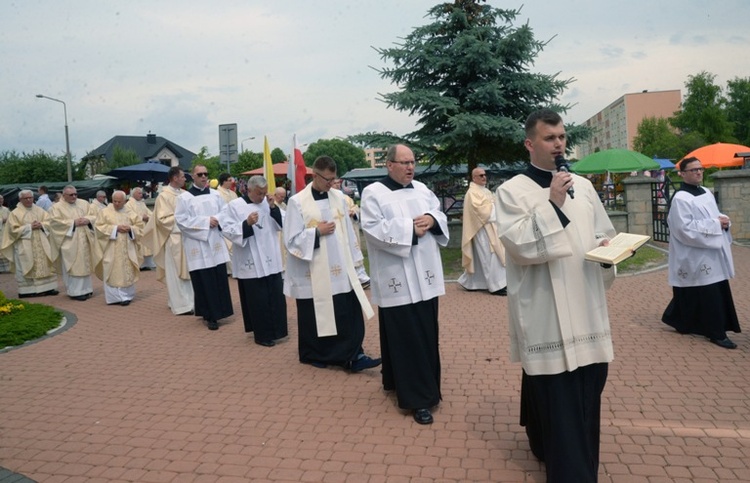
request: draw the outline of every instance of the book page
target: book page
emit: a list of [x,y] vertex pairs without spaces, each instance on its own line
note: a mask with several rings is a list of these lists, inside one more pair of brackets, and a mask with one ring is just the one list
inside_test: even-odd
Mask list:
[[622,248],[636,248],[649,239],[650,237],[646,235],[641,235],[628,233],[620,233],[610,240],[609,246],[616,246]]

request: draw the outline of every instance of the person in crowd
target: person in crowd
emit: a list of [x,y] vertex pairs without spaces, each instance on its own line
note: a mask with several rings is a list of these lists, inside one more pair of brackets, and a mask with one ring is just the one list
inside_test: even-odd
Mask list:
[[95,208],[97,213],[102,210],[107,206],[107,196],[105,191],[101,190],[96,192],[95,199],[91,201],[91,205]]
[[178,165],[170,168],[167,174],[168,182],[155,199],[153,215],[146,226],[143,244],[152,251],[157,270],[157,279],[165,284],[167,289],[167,304],[174,315],[189,315],[194,314],[194,294],[183,246],[183,237],[175,221],[175,211],[178,197],[185,192],[183,188],[187,179],[184,172]]
[[497,219],[494,195],[486,188],[487,180],[485,168],[477,167],[472,170],[472,180],[463,201],[462,236],[462,264],[464,271],[458,280],[458,284],[467,290],[487,290],[494,295],[507,295],[506,285],[505,252],[497,235],[496,226]]
[[[614,270],[584,259],[585,252],[606,244],[615,232],[596,191],[587,179],[564,171],[556,172],[555,157],[565,154],[566,132],[561,116],[550,109],[541,109],[530,114],[525,123],[526,138],[524,144],[530,155],[531,162],[526,171],[503,183],[496,192],[498,200],[498,233],[506,251],[511,360],[522,364],[520,423],[525,427],[532,453],[546,465],[547,482],[596,482],[599,463],[600,418],[601,395],[607,379],[608,363],[614,358],[605,291],[605,277],[612,277]],[[568,193],[574,187],[574,198]]]
[[253,331],[255,343],[272,348],[278,340],[288,336],[286,300],[283,291],[282,262],[278,236],[282,229],[283,223],[280,210],[275,204],[274,197],[268,194],[268,184],[264,176],[252,176],[247,183],[247,194],[231,202],[219,217],[223,235],[234,244],[231,254],[233,277],[237,279],[244,324],[246,334]]
[[[347,205],[348,215],[351,219],[353,228],[355,234],[357,246],[361,249],[360,230],[360,209],[356,204],[352,198],[344,193],[341,188],[342,183],[342,179],[338,178],[334,182],[332,188],[340,191],[343,195]],[[364,261],[357,263],[355,267],[357,272],[358,278],[363,288],[365,289],[369,288],[371,282],[370,278],[365,269]]]
[[[3,228],[7,221],[10,215],[10,209],[4,205],[4,197],[0,194],[0,240],[1,240]],[[6,273],[10,272],[10,260],[3,255],[0,250],[0,273]]]
[[354,373],[381,365],[381,358],[371,358],[365,354],[362,345],[365,333],[363,310],[368,319],[374,314],[356,274],[355,265],[364,258],[357,245],[343,195],[331,187],[336,177],[336,162],[328,156],[320,156],[313,163],[314,181],[288,200],[283,229],[285,245],[288,251],[284,293],[297,301],[299,361],[316,367],[341,366]]
[[281,210],[286,211],[286,206],[287,192],[285,188],[281,187],[276,187],[273,194],[275,205],[279,207]]
[[54,263],[54,253],[51,245],[48,214],[45,210],[34,204],[34,196],[32,190],[21,190],[19,194],[19,205],[10,213],[2,231],[2,238],[0,242],[0,251],[6,259],[12,261],[11,267],[15,272],[15,277],[18,284],[18,293],[20,298],[55,295],[59,294],[57,275]]
[[218,185],[216,189],[219,194],[224,200],[227,204],[234,200],[238,198],[235,188],[236,183],[233,177],[228,173],[221,173],[218,179]]
[[175,211],[175,221],[181,232],[185,255],[195,298],[195,315],[203,317],[209,330],[217,330],[219,326],[218,321],[234,314],[227,277],[227,264],[229,257],[226,242],[221,234],[218,216],[226,204],[219,194],[208,186],[208,172],[205,165],[194,165],[192,172],[193,185],[187,192],[183,192],[177,199]]
[[669,282],[673,290],[673,296],[662,317],[663,322],[684,334],[689,333],[707,337],[712,343],[727,349],[736,349],[736,344],[726,336],[726,331],[741,332],[728,280],[734,277],[734,266],[731,248],[732,238],[730,231],[731,219],[719,211],[714,195],[701,186],[705,169],[698,158],[688,157],[678,163],[678,175],[683,179],[683,183],[672,199],[667,221],[670,235],[669,252]]
[[372,302],[379,306],[379,318],[381,353],[383,358],[382,381],[385,390],[395,390],[399,407],[412,412],[416,422],[420,424],[433,423],[432,409],[441,401],[441,367],[439,350],[438,297],[445,293],[440,247],[447,245],[449,238],[447,216],[441,211],[439,199],[423,183],[414,180],[416,162],[413,151],[405,145],[399,144],[389,147],[385,156],[387,176],[363,189],[361,204],[362,227],[367,244],[372,282]]
[[[146,204],[142,187],[135,187],[131,192],[130,197],[127,202],[126,207],[138,215],[142,221],[145,228],[153,214]],[[157,268],[153,260],[153,253],[151,248],[148,244],[140,243],[143,256],[143,262],[139,270],[151,270]]]
[[98,211],[85,200],[78,199],[77,190],[73,185],[68,185],[63,188],[63,202],[54,204],[50,211],[50,226],[54,242],[53,246],[56,252],[62,274],[63,282],[66,287],[67,295],[76,300],[85,301],[94,295],[91,276],[93,268],[92,257],[98,248],[93,226]]
[[109,305],[118,304],[124,306],[129,305],[135,296],[135,284],[138,280],[143,257],[140,245],[140,241],[143,233],[144,223],[141,215],[126,207],[126,194],[122,191],[118,190],[113,192],[111,203],[99,213],[95,222],[95,228],[99,245],[95,262],[95,275],[104,282],[105,303]]
[[46,185],[42,185],[38,187],[38,198],[35,205],[47,211],[51,208],[53,204],[48,194],[48,189]]

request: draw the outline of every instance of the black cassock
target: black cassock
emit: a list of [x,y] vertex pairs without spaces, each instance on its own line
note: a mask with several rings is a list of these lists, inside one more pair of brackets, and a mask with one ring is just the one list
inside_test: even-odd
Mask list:
[[242,279],[237,279],[244,324],[245,332],[253,332],[255,341],[272,341],[288,336],[286,299],[283,293],[283,279],[281,273],[276,273],[262,278]]

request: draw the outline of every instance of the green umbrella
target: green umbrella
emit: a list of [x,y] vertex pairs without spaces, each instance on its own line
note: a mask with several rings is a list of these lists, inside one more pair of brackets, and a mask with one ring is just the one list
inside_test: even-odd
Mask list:
[[624,149],[609,149],[592,154],[575,163],[570,169],[577,174],[595,174],[609,172],[616,173],[660,169],[660,164],[649,157],[637,152]]

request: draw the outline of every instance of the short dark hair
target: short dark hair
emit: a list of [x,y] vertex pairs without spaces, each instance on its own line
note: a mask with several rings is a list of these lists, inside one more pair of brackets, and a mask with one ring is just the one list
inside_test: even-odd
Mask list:
[[556,126],[563,122],[561,116],[556,112],[548,108],[544,108],[532,112],[527,118],[525,122],[525,133],[527,138],[531,138],[535,135],[537,123],[540,121],[551,126]]
[[689,158],[685,158],[679,162],[678,163],[678,170],[683,172],[685,168],[691,163],[696,161],[700,162],[700,160],[696,157],[687,157]]
[[313,164],[313,169],[320,171],[326,171],[337,172],[336,162],[331,157],[323,155],[318,157]]
[[169,169],[168,174],[168,180],[170,181],[174,178],[178,177],[183,171],[184,170],[180,167],[178,166],[174,166]]
[[224,184],[229,178],[230,180],[231,176],[229,173],[223,172],[225,173],[221,173],[218,178],[218,182],[220,186]]
[[48,189],[46,185],[42,185],[38,187],[38,192],[44,194],[46,194],[48,191]]

